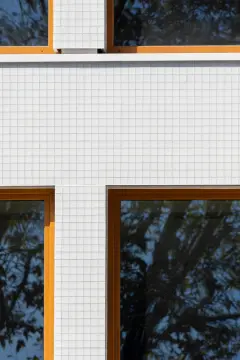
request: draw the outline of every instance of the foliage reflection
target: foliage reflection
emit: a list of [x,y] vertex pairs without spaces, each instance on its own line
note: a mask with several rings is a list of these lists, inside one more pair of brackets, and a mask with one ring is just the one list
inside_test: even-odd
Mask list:
[[165,360],[175,359],[196,360],[237,359],[240,353],[240,201],[121,201],[121,360]]

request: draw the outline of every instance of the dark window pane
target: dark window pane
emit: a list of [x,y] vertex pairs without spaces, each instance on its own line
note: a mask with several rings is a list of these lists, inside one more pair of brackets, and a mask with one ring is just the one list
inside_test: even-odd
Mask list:
[[240,0],[137,0],[114,0],[114,13],[115,17],[114,42],[114,46],[145,46],[190,45],[240,45]]
[[0,46],[48,46],[48,0],[0,0]]
[[15,359],[34,359],[43,360],[43,329],[44,307],[43,296],[44,298],[44,282],[43,278],[44,274],[44,202],[40,201],[0,201],[0,360]]
[[191,201],[121,201],[121,208],[121,320],[121,360],[151,360],[190,359],[194,360],[239,359],[240,351],[240,201],[216,201],[195,200]]

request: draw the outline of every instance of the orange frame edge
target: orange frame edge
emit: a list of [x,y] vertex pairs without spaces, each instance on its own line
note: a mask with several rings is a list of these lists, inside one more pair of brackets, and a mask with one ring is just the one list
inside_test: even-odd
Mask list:
[[48,46],[0,46],[0,54],[51,54],[55,53],[54,49],[53,48],[53,19],[54,15],[53,6],[53,1],[55,0],[48,0]]
[[44,201],[44,360],[54,360],[54,231],[55,221],[54,217],[55,209],[54,203],[55,205],[54,188],[28,188],[30,189],[22,188],[0,188],[0,200],[40,200]]
[[107,52],[110,53],[240,53],[240,45],[218,46],[114,46],[114,0],[107,0]]

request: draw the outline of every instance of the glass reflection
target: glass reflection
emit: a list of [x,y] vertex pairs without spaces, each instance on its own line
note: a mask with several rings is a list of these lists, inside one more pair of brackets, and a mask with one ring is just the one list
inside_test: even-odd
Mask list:
[[240,0],[135,0],[114,0],[114,16],[115,20],[114,35],[114,42],[115,46],[156,46],[177,45],[181,46],[202,45],[236,45],[240,44]]
[[0,360],[43,360],[43,348],[44,290],[44,201],[0,201]]
[[0,0],[0,46],[48,46],[48,0]]
[[232,359],[240,359],[240,201],[212,201],[194,200],[192,201],[121,201],[121,208],[121,360],[158,360],[183,359],[187,360]]

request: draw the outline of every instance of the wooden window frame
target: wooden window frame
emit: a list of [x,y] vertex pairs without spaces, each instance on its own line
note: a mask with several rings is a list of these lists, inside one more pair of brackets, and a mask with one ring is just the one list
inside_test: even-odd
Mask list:
[[107,0],[107,52],[112,53],[240,53],[240,45],[235,45],[201,46],[170,46],[172,45],[166,46],[115,46],[114,43],[114,0]]
[[0,188],[0,200],[19,201],[17,200],[25,201],[29,200],[36,201],[44,201],[44,360],[54,360],[54,228],[55,224],[54,215],[55,210],[54,205],[55,201],[54,194],[54,189],[50,188],[31,188],[27,189],[13,188]]
[[124,200],[199,200],[236,200],[240,199],[240,187],[159,187],[155,188],[151,187],[136,187],[128,188],[107,187],[107,205],[108,215],[107,236],[108,240],[107,249],[107,360],[120,360],[120,202]]
[[48,45],[46,46],[0,46],[0,54],[54,54],[55,52],[53,46],[53,1],[55,0],[48,0]]

